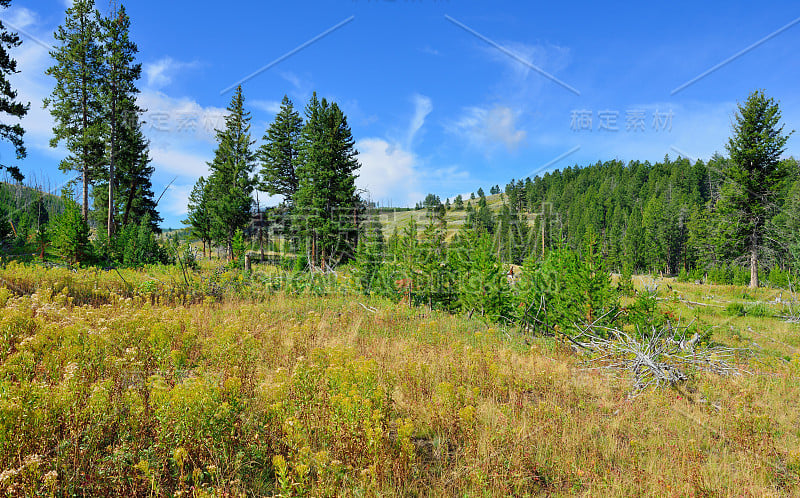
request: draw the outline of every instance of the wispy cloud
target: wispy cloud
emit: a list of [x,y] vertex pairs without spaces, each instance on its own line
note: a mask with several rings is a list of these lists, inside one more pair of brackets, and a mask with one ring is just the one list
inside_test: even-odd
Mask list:
[[18,29],[24,29],[29,27],[38,23],[38,15],[34,12],[24,7],[14,6],[3,13],[3,20],[7,21],[7,23],[14,26],[11,30]]
[[151,146],[150,153],[154,164],[158,171],[174,174],[189,179],[196,179],[209,173],[207,162],[211,154],[198,153],[175,147],[167,147]]
[[[492,39],[457,20],[445,14],[445,19],[482,41],[495,51],[497,54],[501,54],[507,58],[524,67],[525,69],[534,71],[544,78],[572,93],[579,96],[580,91],[556,76],[546,69],[525,56],[525,54],[518,51],[520,44],[510,43],[501,43]],[[528,48],[523,45],[522,48]]]
[[412,144],[415,137],[422,128],[428,115],[432,112],[433,108],[432,100],[428,97],[416,93],[412,98],[412,101],[414,105],[414,113],[410,123],[406,139],[406,143],[409,148]]
[[[555,73],[561,72],[568,66],[570,58],[570,48],[552,44],[532,44],[516,41],[504,41],[503,45],[522,59],[530,62],[537,67],[545,68],[549,71]],[[543,80],[530,65],[523,64],[490,47],[486,47],[482,50],[491,60],[502,65],[519,80],[525,80],[529,78],[542,82]]]
[[168,56],[166,56],[154,62],[144,64],[143,69],[146,79],[147,86],[154,89],[161,89],[171,84],[178,73],[185,70],[195,68],[200,65],[196,62],[186,62],[178,61]]
[[159,206],[161,210],[176,216],[185,216],[188,212],[188,206],[189,196],[193,187],[193,184],[182,184],[178,185],[172,184],[167,190]]
[[514,151],[525,142],[528,133],[518,127],[518,113],[509,107],[497,105],[491,108],[471,107],[466,109],[463,115],[456,121],[446,126],[448,130],[461,136],[472,146],[483,149],[487,154],[491,152],[499,146],[503,146],[509,151]]
[[209,143],[215,143],[215,129],[221,128],[224,124],[224,118],[227,113],[225,109],[212,106],[203,106],[190,97],[173,97],[159,90],[146,89],[138,96],[137,103],[146,111],[143,116],[145,133],[155,145],[167,143],[194,141]]
[[[11,55],[16,61],[20,71],[9,75],[10,84],[18,91],[18,100],[25,103],[30,103],[30,108],[26,116],[20,122],[26,131],[25,142],[27,146],[41,150],[52,156],[57,151],[49,146],[54,121],[49,111],[43,108],[43,99],[49,96],[55,80],[44,74],[46,70],[52,63],[48,49],[52,34],[42,27],[39,15],[27,9],[16,7],[9,10],[4,16],[20,28],[24,27],[29,34],[44,43],[34,42],[24,36],[22,45],[12,50]],[[59,151],[57,155],[63,158],[63,151]]]
[[425,192],[441,192],[459,188],[471,181],[469,173],[457,165],[434,165],[431,158],[422,156],[415,151],[416,139],[424,128],[427,118],[433,110],[433,102],[429,97],[415,93],[411,98],[413,109],[404,133],[399,133],[392,138],[372,137],[359,140],[356,146],[360,152],[359,159],[362,165],[357,182],[358,187],[369,191],[371,199],[396,206],[411,206],[423,198]]

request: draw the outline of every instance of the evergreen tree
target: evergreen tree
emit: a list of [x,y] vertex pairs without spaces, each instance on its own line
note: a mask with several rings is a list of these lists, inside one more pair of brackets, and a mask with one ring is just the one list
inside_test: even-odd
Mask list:
[[[120,129],[119,141],[114,178],[115,179],[114,212],[122,227],[130,224],[139,225],[146,217],[152,232],[161,233],[158,224],[163,219],[158,212],[152,185],[151,177],[155,170],[151,163],[149,152],[149,143],[141,129],[141,124],[137,116],[133,116],[128,124]],[[98,225],[105,227],[108,219],[108,190],[107,181],[100,181],[93,192],[95,212]]]
[[521,264],[527,255],[528,249],[527,244],[529,236],[529,228],[526,219],[520,215],[520,213],[512,208],[508,205],[504,203],[497,218],[497,222],[495,230],[495,239],[497,254],[502,262],[514,264]]
[[505,272],[495,253],[491,235],[481,230],[465,226],[457,233],[451,252],[452,267],[459,278],[458,295],[458,301],[462,311],[498,318],[511,316],[512,308],[512,296]]
[[212,228],[213,224],[209,207],[209,195],[208,184],[205,179],[201,176],[194,186],[189,196],[188,203],[188,218],[182,222],[189,226],[192,236],[199,238],[203,246],[203,255],[205,258],[207,247],[211,253]]
[[325,266],[331,261],[339,260],[347,254],[346,242],[356,245],[359,203],[355,188],[356,171],[360,168],[355,147],[355,142],[345,116],[336,103],[329,104],[324,97],[320,102],[315,92],[306,108],[306,122],[302,132],[301,163],[297,169],[298,189],[295,198],[295,213],[300,224],[299,229],[308,244],[307,249],[312,266]]
[[122,218],[121,224],[126,227],[129,223],[140,224],[146,217],[152,230],[156,233],[160,233],[159,223],[162,219],[158,212],[151,179],[155,169],[152,165],[149,153],[149,142],[145,137],[141,129],[141,124],[137,116],[129,120],[129,126],[124,127],[120,136],[121,144],[118,155],[118,168],[115,177],[117,181],[117,193],[116,197],[121,208]]
[[78,206],[72,198],[73,192],[69,189],[65,189],[62,193],[65,205],[63,213],[56,218],[53,239],[53,245],[61,257],[68,263],[86,262],[90,256],[89,227]]
[[664,217],[665,211],[665,207],[661,198],[655,196],[650,198],[644,210],[642,217],[642,233],[643,237],[642,256],[645,266],[648,270],[655,271],[663,269],[663,265],[666,261],[666,249],[664,241],[666,225]]
[[370,294],[377,283],[382,265],[383,267],[385,247],[381,223],[376,215],[372,215],[363,220],[361,228],[363,232],[359,238],[354,263],[359,281],[362,289],[365,294]]
[[795,272],[800,271],[800,181],[795,181],[787,194],[786,199],[780,214],[777,216],[775,221],[776,227],[780,234],[780,241],[788,262],[787,266]]
[[423,202],[423,207],[430,211],[437,207],[441,202],[440,197],[432,193],[428,193],[426,197]]
[[[141,149],[142,141],[136,136],[139,129],[139,116],[142,111],[136,104],[136,96],[139,92],[136,83],[141,75],[141,65],[134,62],[138,47],[129,39],[130,21],[123,6],[117,9],[113,6],[108,16],[100,21],[100,33],[104,51],[103,70],[102,99],[105,125],[104,138],[107,145],[106,151],[107,175],[103,174],[107,190],[105,209],[100,210],[104,215],[109,240],[113,236],[118,208],[115,197],[119,182],[116,176],[124,146],[126,158],[135,163],[126,165],[128,177],[141,176],[132,171],[134,167],[148,167],[141,163],[142,153]],[[129,199],[132,203],[134,189],[129,189]]]
[[0,248],[3,244],[12,234],[12,227],[9,221],[8,211],[6,205],[0,202]]
[[642,226],[642,218],[640,205],[636,205],[633,209],[631,215],[628,219],[624,238],[625,260],[631,270],[643,269],[645,265],[644,250],[645,252],[645,235]]
[[[0,22],[0,113],[13,118],[21,118],[27,114],[30,104],[23,104],[17,100],[17,91],[13,89],[8,79],[9,75],[18,72],[16,60],[10,56],[9,51],[14,48],[20,46],[22,42],[17,33],[7,31],[1,20]],[[14,147],[17,161],[23,159],[27,156],[23,140],[24,130],[20,124],[14,124],[0,123],[0,139],[10,142]],[[4,169],[17,181],[21,182],[24,178],[18,166],[13,166],[4,159],[0,165],[0,170]],[[0,7],[8,8],[12,0],[0,0]]]
[[726,146],[731,160],[724,172],[728,181],[723,184],[719,204],[720,213],[733,225],[737,227],[736,235],[745,242],[750,269],[750,288],[758,287],[759,253],[763,246],[768,219],[773,215],[778,205],[776,197],[781,181],[786,177],[786,170],[782,168],[780,159],[791,132],[785,135],[780,124],[781,113],[777,102],[765,96],[764,91],[754,91],[745,103],[739,106],[733,126],[733,135]]
[[53,36],[59,44],[50,54],[55,63],[45,73],[55,78],[56,84],[50,97],[44,100],[44,105],[49,108],[55,122],[50,146],[56,147],[63,141],[69,153],[68,157],[61,161],[59,168],[64,171],[75,170],[82,174],[82,197],[81,210],[84,220],[88,219],[88,197],[89,187],[103,163],[104,145],[102,140],[104,115],[102,98],[103,78],[103,48],[99,42],[100,22],[93,0],[75,0],[71,8],[67,9],[64,23]]
[[448,249],[445,239],[445,231],[442,225],[431,223],[425,227],[417,247],[418,253],[416,259],[418,266],[414,269],[417,270],[414,288],[418,295],[427,305],[429,309],[433,309],[434,305],[449,308],[454,293],[452,278],[453,274],[452,269],[448,263]]
[[264,144],[258,149],[258,158],[261,164],[261,182],[259,189],[273,195],[282,195],[286,203],[291,205],[298,188],[298,182],[296,170],[299,164],[300,140],[304,122],[288,97],[284,95],[280,110],[276,116],[274,121],[268,128],[263,138]]
[[229,257],[233,258],[232,240],[237,231],[246,228],[251,221],[252,193],[255,179],[251,176],[255,163],[255,154],[252,149],[254,142],[250,134],[250,113],[245,111],[242,89],[238,87],[227,109],[229,113],[226,117],[224,130],[216,130],[216,137],[218,144],[213,162],[208,163],[211,173],[208,183],[208,206],[212,224],[212,238],[226,246]]
[[471,224],[478,230],[490,234],[494,233],[495,225],[495,218],[488,206],[485,197],[481,196],[478,203],[479,206],[477,210],[474,214],[474,218]]

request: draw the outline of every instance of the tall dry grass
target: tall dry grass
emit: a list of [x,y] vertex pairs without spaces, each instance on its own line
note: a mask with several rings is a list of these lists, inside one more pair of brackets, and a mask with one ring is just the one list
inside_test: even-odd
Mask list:
[[[40,287],[31,295],[0,288],[0,487],[10,496],[44,495],[219,496],[257,495],[370,496],[444,495],[475,496],[573,495],[678,496],[719,495],[780,496],[800,494],[800,425],[800,357],[793,349],[798,327],[770,317],[729,317],[722,308],[688,305],[664,292],[662,306],[684,319],[697,318],[719,326],[711,332],[714,340],[744,347],[759,334],[779,342],[760,341],[763,350],[746,366],[754,374],[727,378],[695,373],[681,390],[649,391],[631,399],[629,379],[586,367],[579,356],[554,338],[528,338],[519,331],[461,317],[351,296],[308,297],[277,294],[183,305],[116,294],[105,302],[77,305],[69,290]],[[712,302],[735,298],[735,294],[685,285],[675,287],[683,300]],[[25,281],[18,268],[4,269],[1,277]]]

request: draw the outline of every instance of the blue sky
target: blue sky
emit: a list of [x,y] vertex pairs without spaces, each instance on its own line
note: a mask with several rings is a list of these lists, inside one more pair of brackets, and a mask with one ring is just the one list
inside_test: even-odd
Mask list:
[[[158,193],[173,179],[159,206],[166,227],[181,227],[189,191],[214,153],[213,127],[218,125],[232,94],[220,92],[337,25],[343,25],[242,84],[256,139],[261,137],[285,93],[302,109],[312,92],[336,101],[348,116],[362,164],[358,185],[383,204],[412,205],[430,192],[449,197],[566,166],[612,159],[655,161],[679,155],[704,159],[723,151],[735,107],[758,87],[780,101],[787,129],[800,128],[800,57],[800,5],[792,2],[674,2],[665,3],[561,2],[346,0],[278,2],[235,1],[226,2],[137,0],[124,3],[132,20],[132,34],[144,69],[140,89],[155,168],[154,183]],[[54,188],[68,178],[56,168],[65,151],[48,147],[52,120],[41,105],[54,83],[43,71],[51,64],[46,48],[63,17],[67,0],[14,1],[0,18],[23,33],[24,45],[14,52],[21,72],[12,80],[32,109],[24,121],[29,156],[21,165],[25,174]],[[688,86],[682,86],[764,38],[769,38]],[[790,139],[787,154],[797,157],[798,137]],[[260,195],[261,205],[277,200]],[[10,149],[0,146],[0,155],[7,157]]]

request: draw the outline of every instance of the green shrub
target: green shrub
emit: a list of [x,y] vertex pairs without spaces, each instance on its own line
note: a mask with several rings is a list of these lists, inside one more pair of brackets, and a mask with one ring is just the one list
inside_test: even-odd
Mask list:
[[53,236],[53,245],[60,256],[68,263],[78,263],[88,261],[92,256],[89,238],[89,228],[82,215],[78,204],[71,200],[71,191],[65,190],[62,194],[65,200],[65,211],[55,219],[55,228]]
[[745,307],[745,312],[746,316],[759,317],[765,317],[771,315],[769,308],[765,304],[761,303],[756,303]]
[[558,330],[571,335],[577,332],[576,325],[595,322],[605,316],[603,325],[610,325],[616,315],[615,310],[619,309],[619,298],[612,286],[610,275],[605,266],[603,258],[594,244],[590,244],[583,256],[566,249],[555,250],[543,261],[538,262],[529,257],[524,266],[523,277],[518,286],[519,291],[518,320],[535,330],[541,329],[548,330],[558,326]]
[[761,303],[750,304],[746,305],[742,303],[734,302],[728,304],[725,309],[725,313],[730,316],[739,317],[747,316],[754,317],[765,317],[770,315],[771,311],[765,304]]
[[130,224],[120,228],[111,240],[102,234],[97,242],[97,251],[100,259],[113,264],[126,267],[139,267],[150,264],[169,264],[174,262],[167,249],[159,244],[153,231],[148,215],[137,224]]
[[730,303],[726,306],[725,311],[727,315],[737,317],[745,316],[746,314],[745,306],[741,303],[736,302]]

